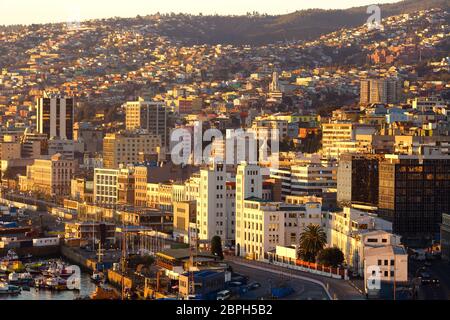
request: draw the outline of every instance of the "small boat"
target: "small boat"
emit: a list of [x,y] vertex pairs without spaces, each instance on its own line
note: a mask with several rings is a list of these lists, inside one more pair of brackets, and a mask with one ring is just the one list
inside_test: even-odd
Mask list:
[[44,283],[46,289],[55,290],[59,291],[63,290],[67,290],[67,285],[66,280],[63,279],[58,277],[50,277],[52,278],[47,278]]
[[8,282],[13,285],[26,285],[30,284],[33,280],[33,278],[31,274],[27,272],[23,273],[19,273],[13,272],[9,274],[8,278]]
[[69,278],[71,276],[75,273],[75,270],[68,270],[65,266],[61,266],[63,267],[59,270],[59,277],[65,278]]
[[14,250],[10,249],[7,254],[4,258],[1,259],[4,261],[15,261],[19,260],[19,257]]
[[0,295],[17,295],[21,293],[21,288],[17,286],[8,284],[3,282],[0,282]]
[[95,283],[97,284],[100,283],[104,282],[104,274],[100,272],[96,271],[94,271],[91,277],[91,280]]
[[46,281],[45,277],[41,277],[43,276],[39,277],[38,277],[34,279],[34,287],[37,288],[45,288],[45,279]]

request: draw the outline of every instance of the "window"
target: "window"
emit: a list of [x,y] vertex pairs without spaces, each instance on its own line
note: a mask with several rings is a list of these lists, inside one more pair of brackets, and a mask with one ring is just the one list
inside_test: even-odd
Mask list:
[[380,260],[378,260],[378,265],[381,266],[382,265],[382,261]]

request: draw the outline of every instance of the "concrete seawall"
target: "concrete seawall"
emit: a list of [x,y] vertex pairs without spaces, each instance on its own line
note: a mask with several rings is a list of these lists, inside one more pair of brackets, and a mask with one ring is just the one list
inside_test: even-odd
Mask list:
[[72,248],[68,247],[64,245],[61,245],[60,248],[61,255],[65,258],[72,263],[77,265],[81,268],[85,270],[88,270],[92,271],[93,267],[91,263],[89,263],[89,259],[86,259],[83,255]]

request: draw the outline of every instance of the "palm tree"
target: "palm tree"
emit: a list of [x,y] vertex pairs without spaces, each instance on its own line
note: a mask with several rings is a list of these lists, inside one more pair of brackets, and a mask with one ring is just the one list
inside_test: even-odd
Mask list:
[[299,244],[299,249],[298,254],[301,259],[305,261],[311,262],[315,262],[317,254],[323,249],[327,241],[327,237],[325,231],[318,225],[310,225],[305,228],[303,233],[301,234]]

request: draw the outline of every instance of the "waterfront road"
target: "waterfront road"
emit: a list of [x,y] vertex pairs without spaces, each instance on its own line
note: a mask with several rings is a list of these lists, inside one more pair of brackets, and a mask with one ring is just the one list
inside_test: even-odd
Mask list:
[[248,284],[258,282],[262,287],[250,291],[236,298],[240,300],[247,300],[270,299],[271,295],[271,288],[283,284],[287,284],[296,292],[282,299],[289,300],[328,300],[330,299],[323,287],[317,284],[290,276],[283,275],[278,272],[269,272],[244,265],[244,264],[227,261],[227,262],[232,268],[234,272],[248,276],[249,280]]
[[[347,281],[343,280],[334,279],[296,270],[289,269],[262,262],[247,260],[238,257],[230,256],[226,256],[226,262],[230,263],[231,266],[236,265],[240,266],[242,268],[247,267],[245,275],[261,274],[266,277],[270,278],[273,274],[277,275],[277,274],[289,279],[298,279],[304,282],[313,281],[308,284],[318,286],[314,281],[319,281],[329,288],[328,290],[333,299],[344,300],[358,300],[365,299],[365,297]],[[239,272],[239,268],[235,270]]]
[[[410,258],[409,261],[409,277],[413,283],[419,284],[418,289],[418,300],[450,300],[450,263],[440,260],[435,260],[429,261],[427,264],[423,261],[418,261]],[[420,274],[420,271],[424,271],[430,275],[431,279],[439,279],[439,284],[428,284],[420,285],[420,280],[417,279]]]

